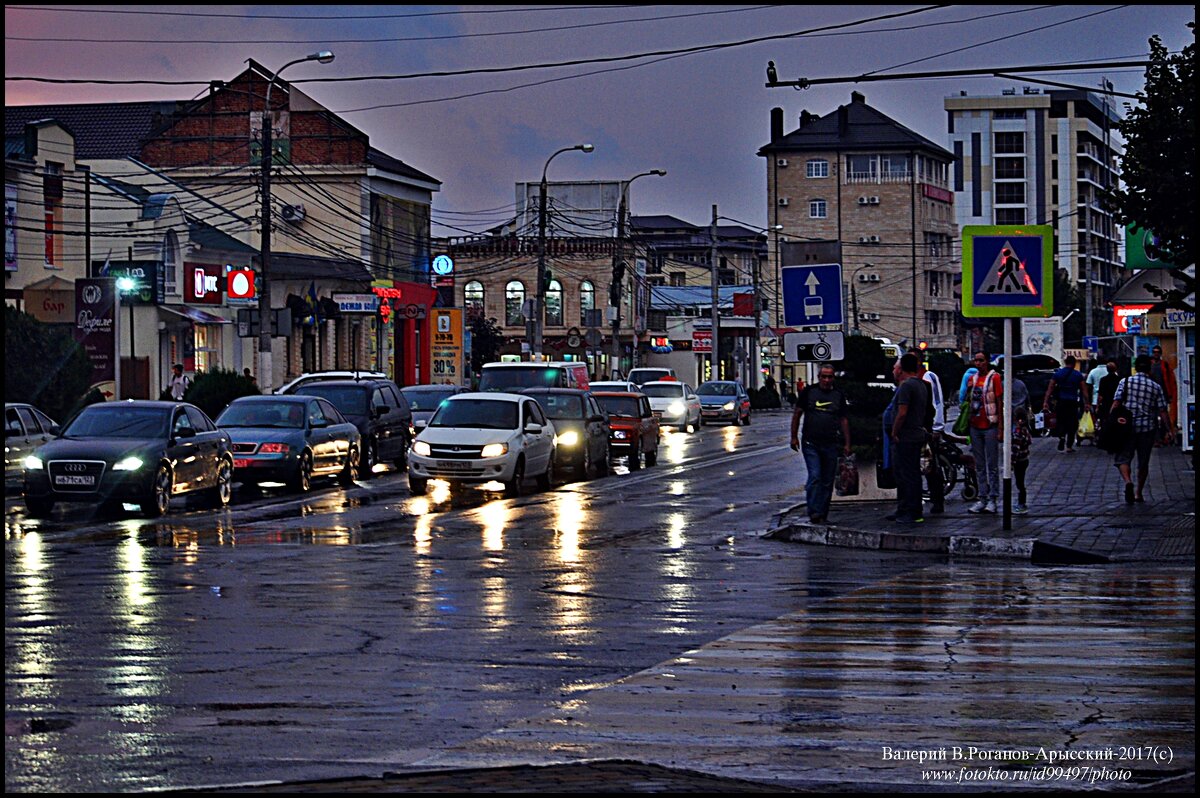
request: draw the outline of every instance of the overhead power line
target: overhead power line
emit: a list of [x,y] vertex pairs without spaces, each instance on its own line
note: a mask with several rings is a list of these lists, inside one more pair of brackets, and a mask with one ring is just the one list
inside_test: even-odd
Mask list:
[[477,15],[601,9],[618,9],[640,7],[627,5],[555,6],[533,7],[510,9],[468,10],[390,14],[355,15],[335,14],[326,15],[308,14],[301,16],[294,14],[280,15],[258,14],[253,15],[209,12],[180,12],[78,8],[57,8],[38,6],[10,6],[5,9],[41,12],[170,16],[200,18],[234,18],[244,21],[267,20],[285,20],[296,22],[311,20],[333,20],[346,21],[380,19],[396,19],[450,16]]

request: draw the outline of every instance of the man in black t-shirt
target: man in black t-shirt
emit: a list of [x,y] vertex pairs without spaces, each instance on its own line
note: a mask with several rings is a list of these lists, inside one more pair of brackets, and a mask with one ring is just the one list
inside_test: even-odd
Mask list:
[[[816,523],[826,522],[832,495],[832,490],[838,464],[838,435],[840,430],[842,444],[841,451],[848,456],[851,451],[849,425],[846,413],[846,401],[842,392],[834,387],[834,367],[825,363],[820,367],[817,385],[806,386],[798,395],[791,422],[791,449],[803,452],[808,476],[806,486],[806,504],[810,520]],[[800,421],[805,417],[802,441],[799,435]]]
[[891,462],[897,485],[897,509],[894,520],[901,525],[924,523],[921,486],[920,454],[929,433],[926,425],[930,410],[929,387],[919,376],[919,360],[915,354],[905,354],[893,369],[898,385],[893,401],[895,414],[890,434],[892,450]]

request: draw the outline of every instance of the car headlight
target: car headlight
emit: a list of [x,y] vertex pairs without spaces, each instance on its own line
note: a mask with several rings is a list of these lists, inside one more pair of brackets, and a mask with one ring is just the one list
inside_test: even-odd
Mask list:
[[42,470],[44,465],[42,460],[35,456],[30,455],[24,459],[24,468],[28,470]]
[[573,430],[569,430],[559,434],[556,438],[557,445],[571,447],[576,446],[579,441],[579,437],[577,431]]
[[672,403],[668,406],[668,410],[671,414],[676,415],[682,414],[685,410],[685,407],[683,403],[677,401]]
[[431,456],[431,449],[428,443],[421,441],[415,441],[412,446],[412,451],[419,456]]
[[615,430],[613,433],[613,438],[619,440],[624,440],[629,437],[629,433],[624,430]]
[[113,467],[113,471],[135,471],[141,468],[144,464],[143,460],[135,456],[129,456],[117,462]]
[[724,404],[722,409],[729,411],[735,409],[735,403],[731,401]]
[[508,446],[504,443],[494,443],[485,445],[482,449],[480,454],[481,458],[491,458],[505,455],[508,451]]

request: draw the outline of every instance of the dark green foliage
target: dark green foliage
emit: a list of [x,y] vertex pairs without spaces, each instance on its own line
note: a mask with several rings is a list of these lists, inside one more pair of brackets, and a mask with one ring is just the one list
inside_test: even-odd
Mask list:
[[752,388],[748,390],[752,409],[766,409],[779,408],[781,404],[780,398],[773,385],[756,389]]
[[849,407],[848,417],[850,428],[852,448],[858,459],[863,462],[873,462],[878,454],[879,441],[882,431],[882,415],[891,400],[894,390],[890,388],[869,386],[863,382],[838,379],[837,386],[846,396]]
[[234,399],[244,396],[259,395],[261,392],[253,380],[236,371],[218,368],[197,376],[185,394],[184,401],[194,404],[206,413],[211,419],[215,419]]
[[90,388],[91,364],[85,351],[73,338],[69,326],[45,324],[11,306],[5,306],[5,402],[29,402],[60,423],[64,422]]
[[928,357],[928,368],[937,375],[941,384],[944,397],[944,401],[947,408],[953,404],[958,404],[954,400],[963,376],[968,366],[956,352],[935,352]]
[[839,384],[851,381],[865,383],[882,379],[891,380],[892,363],[883,352],[880,342],[868,336],[847,336],[845,340],[845,359],[833,365],[840,371]]
[[471,333],[471,365],[473,374],[479,375],[484,364],[498,360],[500,351],[505,342],[505,338],[498,323],[496,318],[486,318],[480,315],[471,317],[468,323],[468,327]]
[[[1055,268],[1054,272],[1053,291],[1053,315],[1065,318],[1070,315],[1063,327],[1063,340],[1066,347],[1077,347],[1082,345],[1082,338],[1086,331],[1085,296],[1067,270]],[[1111,318],[1111,310],[1093,307],[1093,329],[1106,329]],[[1019,343],[1020,322],[1014,322],[1014,351],[1019,353],[1023,348]],[[1072,310],[1081,309],[1072,315]]]

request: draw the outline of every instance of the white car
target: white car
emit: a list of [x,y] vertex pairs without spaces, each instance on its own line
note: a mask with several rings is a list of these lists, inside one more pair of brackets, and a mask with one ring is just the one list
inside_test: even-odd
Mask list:
[[412,495],[425,495],[429,479],[442,479],[454,484],[480,484],[495,481],[503,483],[506,496],[519,496],[526,477],[535,475],[540,489],[549,490],[554,479],[555,429],[533,397],[501,392],[477,393],[458,394],[445,400],[413,442],[408,461],[409,486]]
[[677,376],[674,369],[662,367],[639,367],[631,370],[628,374],[627,379],[637,385],[643,385],[649,382],[663,380],[669,378],[676,378]]
[[626,392],[639,393],[640,389],[638,385],[630,381],[616,380],[591,382],[588,389],[593,392]]
[[690,386],[684,383],[672,380],[649,382],[642,385],[640,390],[648,397],[654,414],[660,418],[660,423],[664,426],[676,427],[690,433],[698,429],[701,423],[702,410],[700,399]]
[[383,372],[360,370],[329,370],[323,371],[306,373],[291,380],[273,391],[276,394],[296,393],[296,388],[315,382],[336,380],[379,379],[391,379]]

